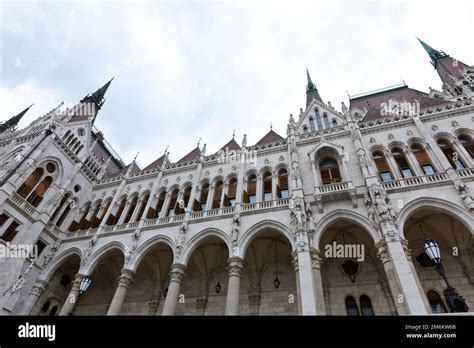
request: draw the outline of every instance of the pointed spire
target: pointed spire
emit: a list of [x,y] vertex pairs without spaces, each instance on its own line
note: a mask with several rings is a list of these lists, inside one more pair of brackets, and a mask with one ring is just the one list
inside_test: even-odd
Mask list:
[[315,99],[319,101],[322,102],[322,99],[319,94],[318,90],[316,86],[312,81],[308,68],[306,68],[307,78],[307,84],[306,89],[307,99],[306,106],[308,106],[314,98]]
[[2,133],[7,130],[11,128],[13,132],[21,119],[26,113],[34,104],[31,104],[30,106],[25,109],[17,115],[12,117],[4,122],[0,124],[0,133]]
[[105,101],[105,94],[107,91],[111,83],[114,78],[112,76],[112,79],[110,80],[104,85],[96,91],[94,93],[90,94],[83,98],[80,102],[83,103],[91,102],[95,104],[97,111],[100,110]]
[[247,145],[247,136],[245,133],[242,141],[242,147],[246,147]]
[[311,79],[311,77],[308,68],[306,68],[307,78],[307,86],[306,88],[307,92],[313,91],[318,89],[316,87],[313,83]]
[[421,39],[417,38],[423,47],[430,57],[431,61],[431,63],[436,69],[437,60],[441,58],[447,57],[448,55],[442,51],[439,51],[434,49],[429,45],[423,41]]

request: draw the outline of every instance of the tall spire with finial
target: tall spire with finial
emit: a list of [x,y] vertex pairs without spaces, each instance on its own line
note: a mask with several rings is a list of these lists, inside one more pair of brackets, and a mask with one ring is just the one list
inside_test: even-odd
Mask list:
[[31,104],[30,106],[25,109],[17,115],[12,117],[4,122],[0,124],[0,134],[4,132],[9,129],[13,130],[12,131],[16,130],[16,128],[18,124],[21,119],[26,113],[34,104]]
[[89,94],[80,101],[82,103],[91,103],[94,105],[95,109],[94,117],[93,122],[94,122],[98,111],[100,110],[103,105],[105,101],[105,95],[114,77],[110,80],[104,85],[96,91],[90,94]]
[[425,50],[428,54],[431,60],[431,63],[436,69],[437,65],[437,61],[442,58],[447,57],[448,57],[448,55],[442,51],[439,51],[434,49],[429,45],[423,41],[421,39],[417,38]]
[[308,106],[314,98],[315,99],[319,101],[322,102],[322,99],[319,94],[318,90],[316,86],[313,82],[310,75],[308,68],[306,68],[307,80],[307,84],[306,89],[307,99],[306,106]]

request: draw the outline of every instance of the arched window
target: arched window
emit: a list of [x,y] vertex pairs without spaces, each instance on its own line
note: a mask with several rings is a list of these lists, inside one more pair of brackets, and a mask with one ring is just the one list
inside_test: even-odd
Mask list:
[[68,200],[70,196],[69,192],[68,194],[63,195],[63,196],[60,203],[56,209],[51,217],[50,221],[54,222],[59,213],[63,210],[64,206]]
[[144,197],[143,197],[141,201],[141,205],[137,214],[135,218],[135,221],[139,221],[141,218],[143,214],[149,199],[149,193],[146,193]]
[[451,145],[447,140],[443,139],[439,139],[437,143],[439,148],[441,149],[450,163],[453,169],[457,169],[458,170],[463,169],[466,167],[465,165],[460,158],[459,154],[453,150],[453,149]]
[[43,306],[41,310],[43,312],[47,312],[49,308],[50,304],[50,302],[48,301],[46,301]]
[[337,161],[331,158],[327,157],[320,162],[319,167],[320,172],[322,181],[322,184],[325,185],[334,183],[341,182],[342,180],[339,168]]
[[310,127],[311,132],[314,132],[316,130],[315,125],[315,123],[313,117],[309,117],[309,121]]
[[60,216],[58,220],[56,221],[56,225],[59,227],[61,227],[62,224],[68,215],[71,210],[71,203],[72,205],[74,201],[71,201],[69,198],[67,202],[66,201],[66,206],[63,212]]
[[359,312],[356,301],[353,296],[348,296],[345,298],[345,302],[347,314],[349,316],[359,316]]
[[208,208],[206,207],[209,193],[209,185],[208,183],[204,183],[201,187],[199,196],[199,200],[195,201],[193,209],[195,211],[204,211]]
[[278,171],[278,175],[277,194],[278,198],[288,198],[289,196],[288,181],[288,174],[287,169],[283,168]]
[[433,290],[429,290],[427,293],[427,297],[431,307],[433,313],[437,314],[438,313],[447,313],[447,309],[440,296],[437,292]]
[[107,225],[113,225],[117,224],[124,210],[126,203],[126,196],[125,196],[120,200],[120,204],[119,202],[116,212],[114,214],[110,214],[109,219],[108,217]]
[[417,160],[423,171],[426,175],[430,174],[434,174],[435,172],[434,168],[424,148],[423,148],[421,144],[415,143],[410,146],[411,150]]
[[387,182],[393,180],[393,177],[385,157],[383,153],[380,151],[374,151],[372,155],[376,166],[379,173],[380,177],[383,182]]
[[71,134],[71,132],[69,129],[64,135],[62,138],[63,141],[65,141],[67,137]]
[[38,184],[34,190],[27,199],[27,200],[32,206],[36,207],[40,204],[43,199],[46,192],[49,188],[52,182],[52,178],[51,176],[47,176]]
[[43,168],[37,168],[26,180],[20,187],[17,191],[17,192],[22,198],[26,198],[31,192],[38,183],[40,180],[44,172]]
[[332,119],[332,127],[337,127],[337,120],[336,119]]
[[361,295],[359,299],[361,310],[361,315],[364,316],[372,316],[375,314],[374,313],[372,305],[370,298],[366,295]]
[[149,219],[158,218],[163,208],[164,203],[166,194],[166,193],[163,189],[158,196],[157,202],[155,208],[151,207],[150,208],[148,212],[147,217]]
[[126,215],[124,221],[123,219],[123,223],[128,223],[130,220],[134,212],[137,205],[138,199],[138,195],[135,195],[132,199],[130,204]]
[[397,164],[398,168],[402,174],[403,178],[408,178],[413,177],[413,173],[404,154],[402,149],[396,147],[391,150],[394,159]]
[[224,206],[235,206],[236,202],[237,182],[237,178],[234,177],[229,180],[229,182],[227,186],[227,193],[224,197]]
[[55,316],[57,312],[58,308],[58,306],[56,305],[54,306],[53,306],[49,314],[51,316]]
[[308,128],[305,124],[303,127],[303,132],[306,133],[308,132]]
[[177,200],[179,191],[178,188],[175,188],[171,194],[170,203],[169,201],[168,210],[166,216],[172,217],[172,216],[176,215],[176,213],[175,209],[176,209],[178,204]]
[[319,113],[318,109],[315,109],[315,116],[317,124],[318,130],[322,130],[323,129],[322,124],[321,117]]
[[327,129],[330,128],[329,120],[327,114],[323,114],[324,127]]
[[87,215],[88,215],[91,208],[91,204],[88,204],[86,208],[85,208],[81,219],[79,222],[78,230],[83,230],[89,228],[90,224],[88,220],[87,219]]
[[95,204],[93,212],[90,218],[90,226],[91,228],[95,228],[99,226],[100,222],[99,217],[98,219],[98,214],[100,210],[102,201]]
[[270,172],[266,172],[263,174],[263,178],[262,193],[263,201],[270,201],[273,199],[272,196],[272,173]]
[[472,158],[474,158],[474,141],[472,137],[466,134],[462,134],[458,136],[458,138],[460,142]]
[[187,186],[184,190],[183,193],[182,198],[180,202],[177,202],[177,206],[176,207],[175,212],[177,215],[182,214],[184,214],[189,202],[191,193],[191,186]]
[[256,188],[257,178],[255,174],[251,174],[248,176],[246,189],[244,192],[243,202],[249,204],[255,203],[256,201]]
[[224,181],[220,180],[215,183],[213,196],[212,203],[212,209],[215,209],[220,208],[220,203],[222,195],[223,186],[223,182]]

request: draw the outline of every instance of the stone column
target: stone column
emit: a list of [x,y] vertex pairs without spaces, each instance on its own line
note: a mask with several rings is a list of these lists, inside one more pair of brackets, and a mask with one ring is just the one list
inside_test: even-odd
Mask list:
[[387,152],[385,155],[385,157],[393,175],[395,180],[403,178],[402,174],[392,154],[393,153]]
[[452,141],[452,147],[454,151],[458,154],[458,158],[464,163],[465,163],[466,167],[473,167],[474,163],[471,157],[467,151],[457,138]]
[[412,152],[408,147],[404,147],[403,151],[407,161],[409,165],[413,172],[414,177],[415,176],[420,176],[424,175],[424,173],[419,163],[416,158]]
[[33,287],[32,288],[28,297],[25,303],[19,313],[21,315],[36,315],[36,313],[32,313],[33,310],[39,299],[44,292],[48,284],[48,282],[43,280],[37,280]]
[[131,202],[130,200],[126,200],[128,201],[126,202],[123,210],[122,211],[121,215],[118,220],[117,225],[119,225],[123,223],[127,215],[129,210],[131,207]]
[[323,285],[321,271],[321,263],[322,263],[320,255],[320,251],[315,249],[310,250],[311,257],[311,261],[313,273],[313,283],[315,295],[316,309],[316,314],[321,315],[326,315],[326,311]]
[[222,208],[224,204],[224,200],[227,190],[227,183],[223,183],[222,188],[222,190],[220,200],[219,208]]
[[206,202],[206,209],[204,210],[208,210],[212,209],[213,199],[214,194],[215,184],[213,184],[209,186],[208,192],[208,196]]
[[71,314],[78,300],[79,296],[79,290],[82,279],[86,276],[82,274],[77,274],[75,279],[73,282],[72,287],[63,305],[59,314],[60,316],[64,316],[69,315]]
[[184,280],[186,265],[176,263],[172,265],[172,269],[170,272],[170,281],[168,287],[168,291],[165,302],[163,308],[162,315],[173,315],[175,314],[181,285],[183,278]]
[[132,283],[134,278],[135,272],[128,269],[123,269],[118,281],[118,285],[108,310],[107,315],[119,315],[121,311],[127,292]]
[[389,241],[382,239],[375,243],[375,247],[377,250],[377,255],[383,265],[398,314],[403,315],[411,314],[414,315],[420,315],[427,314],[427,303],[420,284],[411,261],[407,256],[402,241],[393,238]]
[[311,159],[311,164],[312,174],[315,188],[321,185],[320,181],[319,180],[318,176],[316,172],[316,167],[315,160],[313,159]]
[[277,198],[277,185],[278,177],[277,173],[273,173],[272,176],[272,200],[276,200]]
[[231,257],[228,261],[228,268],[229,276],[225,315],[238,315],[239,311],[240,285],[241,275],[243,271],[243,262],[244,260],[239,257]]
[[299,284],[300,295],[301,305],[301,315],[313,315],[317,314],[316,310],[315,293],[313,275],[312,269],[311,258],[309,250],[305,248],[304,250],[297,250],[298,266],[297,281]]

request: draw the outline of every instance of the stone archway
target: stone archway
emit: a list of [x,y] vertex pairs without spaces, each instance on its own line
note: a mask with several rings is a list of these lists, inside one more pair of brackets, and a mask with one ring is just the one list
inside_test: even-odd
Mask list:
[[[412,259],[425,296],[430,304],[432,313],[439,313],[449,310],[444,293],[446,284],[434,268],[433,264],[424,252],[423,247],[425,239],[434,239],[440,247],[442,262],[449,282],[466,301],[471,311],[474,311],[474,247],[473,236],[462,220],[452,212],[441,211],[428,205],[413,210],[407,217],[403,226],[403,233],[408,242],[408,246],[411,251]],[[435,302],[434,297],[439,297]]]
[[94,266],[90,275],[92,279],[91,284],[86,292],[81,296],[74,309],[74,315],[105,315],[107,312],[117,287],[117,280],[121,274],[124,263],[124,258],[123,251],[116,247],[114,247],[104,253],[94,262]]
[[275,229],[269,228],[265,228],[255,233],[244,250],[245,256],[244,261],[245,271],[242,276],[242,280],[240,290],[240,297],[239,314],[246,315],[294,315],[298,314],[298,298],[295,271],[293,265],[292,248],[291,244],[283,233]]
[[148,248],[139,260],[138,266],[135,272],[133,283],[128,291],[120,313],[120,315],[160,315],[162,310],[167,291],[169,271],[173,262],[173,252],[170,246],[164,241],[161,241]]
[[397,315],[396,309],[385,272],[381,263],[377,258],[377,253],[372,235],[359,224],[349,219],[339,218],[333,221],[323,230],[319,240],[319,247],[321,262],[321,273],[326,311],[327,315]]
[[[81,260],[78,254],[72,253],[62,259],[60,264],[55,264],[50,276],[47,281],[48,285],[40,298],[36,303],[31,311],[31,315],[57,315],[59,314],[61,306],[67,299],[80,266],[80,262]],[[51,310],[53,310],[54,306],[53,302],[58,302],[60,306],[53,314],[51,314]],[[49,300],[49,306],[45,306]]]
[[226,268],[229,255],[227,243],[222,239],[216,235],[209,235],[201,239],[196,244],[192,246],[187,259],[186,275],[181,286],[181,292],[176,309],[176,315],[223,315],[225,312],[228,281],[228,276]]

